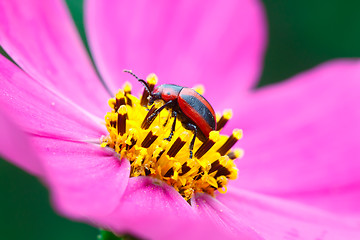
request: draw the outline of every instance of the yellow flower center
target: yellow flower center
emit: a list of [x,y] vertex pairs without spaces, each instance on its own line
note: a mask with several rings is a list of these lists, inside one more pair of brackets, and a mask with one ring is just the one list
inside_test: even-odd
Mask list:
[[[196,193],[207,193],[214,196],[216,190],[225,194],[228,180],[236,179],[238,170],[233,161],[242,156],[243,151],[239,149],[231,151],[232,146],[242,137],[242,131],[237,129],[228,137],[219,133],[231,116],[231,110],[224,111],[223,116],[217,115],[217,130],[210,132],[209,138],[203,143],[197,137],[194,147],[194,157],[189,159],[189,146],[193,133],[185,129],[180,122],[176,122],[176,128],[171,141],[165,140],[170,134],[172,122],[171,110],[164,109],[153,121],[148,121],[148,117],[158,108],[162,106],[164,102],[157,100],[148,110],[148,92],[144,90],[143,94],[138,98],[131,94],[131,85],[127,83],[119,90],[115,97],[109,100],[111,111],[104,116],[109,135],[101,138],[101,146],[111,148],[123,158],[128,159],[131,165],[130,177],[147,176],[162,180],[176,189],[185,200],[189,200]],[[150,74],[147,78],[148,85],[153,89],[158,80],[155,74]],[[203,90],[200,86],[197,90],[201,95]]]

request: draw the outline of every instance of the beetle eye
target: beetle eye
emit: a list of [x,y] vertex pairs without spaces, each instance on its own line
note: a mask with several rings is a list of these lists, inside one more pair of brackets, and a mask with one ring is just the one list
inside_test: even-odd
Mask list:
[[147,105],[149,106],[153,104],[154,102],[154,98],[151,96],[149,96],[147,97],[148,103]]

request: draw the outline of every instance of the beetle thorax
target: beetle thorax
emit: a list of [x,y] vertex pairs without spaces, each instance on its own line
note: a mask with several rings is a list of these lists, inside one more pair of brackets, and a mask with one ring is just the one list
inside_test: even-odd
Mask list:
[[[180,92],[183,87],[181,87],[176,85],[168,84],[163,84],[154,89],[153,94],[154,95],[156,95],[157,100],[158,99],[161,99],[166,102],[168,102],[172,100],[176,100]],[[157,98],[158,97],[159,95],[159,98]]]

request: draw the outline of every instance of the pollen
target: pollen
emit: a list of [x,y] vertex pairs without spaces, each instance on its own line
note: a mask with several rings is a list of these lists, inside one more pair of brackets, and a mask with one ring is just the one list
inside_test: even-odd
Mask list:
[[[217,129],[211,132],[204,142],[196,138],[193,150],[194,154],[193,158],[189,158],[189,146],[193,136],[193,132],[185,129],[178,120],[171,141],[166,140],[170,133],[173,117],[170,109],[163,110],[153,119],[149,118],[156,110],[164,104],[160,99],[148,107],[148,92],[144,91],[139,97],[132,95],[130,83],[125,84],[108,103],[111,109],[105,116],[105,123],[109,135],[101,137],[101,147],[113,149],[121,159],[126,158],[131,163],[130,177],[147,176],[163,181],[174,188],[187,201],[197,193],[206,193],[215,197],[217,193],[226,193],[228,180],[233,180],[237,178],[238,172],[234,160],[242,157],[243,153],[242,149],[231,149],[242,136],[242,130],[235,129],[229,137],[219,133],[232,116],[231,110],[226,110],[221,114],[217,114]],[[157,82],[156,74],[150,74],[146,80],[152,90]],[[203,87],[195,87],[200,92],[204,92]]]

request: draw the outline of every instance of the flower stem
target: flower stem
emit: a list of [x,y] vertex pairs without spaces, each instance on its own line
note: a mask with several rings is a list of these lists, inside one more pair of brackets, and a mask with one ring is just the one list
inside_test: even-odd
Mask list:
[[112,232],[100,229],[100,232],[97,238],[99,240],[138,240],[138,238],[132,236],[127,234],[121,236],[117,236],[113,233]]

